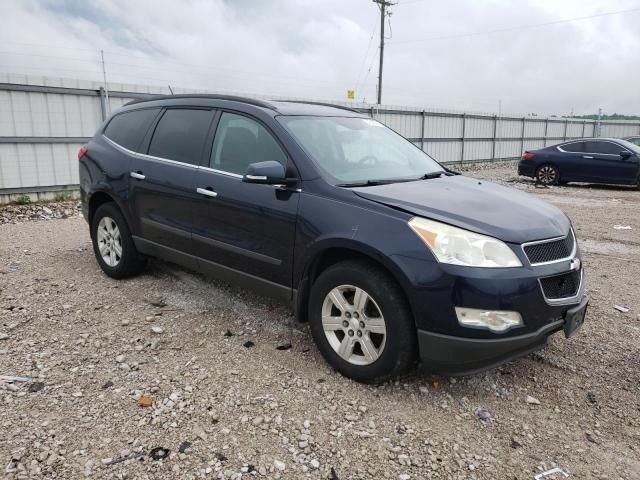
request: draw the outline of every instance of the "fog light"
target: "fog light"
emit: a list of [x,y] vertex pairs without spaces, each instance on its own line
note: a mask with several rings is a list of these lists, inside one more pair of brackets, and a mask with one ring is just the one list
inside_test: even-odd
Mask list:
[[456,307],[455,309],[458,320],[461,325],[474,328],[485,328],[495,332],[503,332],[513,327],[520,326],[523,324],[521,315],[517,312],[511,311],[505,311],[485,310]]

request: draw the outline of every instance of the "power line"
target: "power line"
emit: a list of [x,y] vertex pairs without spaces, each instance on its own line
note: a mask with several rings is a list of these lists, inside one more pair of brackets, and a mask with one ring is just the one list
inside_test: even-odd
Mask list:
[[355,85],[356,91],[357,91],[360,83],[360,79],[368,57],[377,26],[377,18],[373,26],[367,47],[367,49],[364,57],[363,57],[361,65],[358,71],[358,74]]
[[433,40],[450,39],[470,37],[485,35],[530,29],[556,25],[592,19],[596,18],[640,11],[640,8],[635,8],[624,10],[611,12],[607,12],[585,16],[559,20],[535,24],[528,24],[491,30],[459,34],[434,36],[421,39],[403,40],[389,42],[390,45],[409,43],[429,41]]

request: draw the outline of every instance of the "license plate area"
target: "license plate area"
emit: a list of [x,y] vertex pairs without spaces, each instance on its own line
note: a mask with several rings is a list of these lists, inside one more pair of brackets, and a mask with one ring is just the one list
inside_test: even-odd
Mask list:
[[582,326],[584,322],[586,316],[588,301],[585,297],[579,305],[568,310],[565,315],[564,331],[566,338],[569,338],[575,334]]

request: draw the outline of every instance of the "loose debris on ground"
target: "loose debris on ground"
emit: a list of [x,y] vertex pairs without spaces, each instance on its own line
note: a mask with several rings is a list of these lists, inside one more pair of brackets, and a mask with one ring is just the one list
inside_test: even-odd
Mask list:
[[[640,479],[640,288],[639,191],[620,187],[567,186],[538,189],[533,182],[516,177],[513,163],[468,166],[473,175],[527,191],[564,209],[573,219],[584,257],[591,306],[583,330],[572,339],[553,338],[547,349],[483,374],[460,378],[431,377],[419,371],[380,386],[355,384],[330,370],[314,347],[306,325],[294,325],[287,307],[160,262],[151,262],[144,276],[119,282],[102,275],[94,259],[85,221],[77,216],[77,204],[46,206],[53,212],[68,211],[66,219],[40,213],[41,206],[0,207],[0,311],[0,374],[27,379],[0,383],[0,465],[6,478],[168,478],[395,479],[542,479],[561,478],[627,480]],[[612,229],[612,225],[629,225],[633,229]],[[626,306],[627,312],[615,310],[612,305]]]

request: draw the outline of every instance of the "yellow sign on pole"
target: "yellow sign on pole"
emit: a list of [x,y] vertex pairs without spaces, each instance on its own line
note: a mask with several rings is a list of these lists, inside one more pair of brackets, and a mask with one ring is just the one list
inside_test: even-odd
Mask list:
[[347,90],[347,98],[350,99],[355,99],[355,90]]

